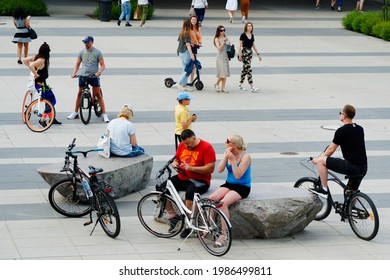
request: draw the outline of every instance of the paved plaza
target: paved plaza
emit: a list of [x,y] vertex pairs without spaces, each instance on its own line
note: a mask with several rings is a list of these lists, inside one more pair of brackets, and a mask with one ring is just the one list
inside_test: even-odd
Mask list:
[[[333,12],[329,9],[314,10],[313,6],[298,0],[298,6],[269,4],[258,4],[250,12],[250,19],[253,23],[257,46],[264,61],[252,60],[255,86],[260,88],[260,92],[253,94],[238,90],[238,84],[241,65],[235,58],[230,63],[231,76],[227,81],[228,94],[214,93],[216,50],[212,43],[216,27],[223,24],[231,41],[237,45],[243,25],[238,18],[234,24],[229,24],[226,10],[209,7],[202,27],[203,45],[198,55],[202,65],[201,79],[206,87],[201,91],[193,90],[190,110],[199,116],[193,128],[199,137],[212,143],[219,159],[224,151],[224,141],[229,134],[241,134],[248,142],[248,149],[253,159],[253,181],[257,192],[265,185],[280,185],[291,188],[298,178],[312,174],[300,165],[300,160],[319,154],[332,139],[333,131],[320,128],[324,125],[338,126],[338,111],[348,102],[357,108],[356,121],[365,128],[369,165],[369,171],[360,189],[372,197],[378,208],[380,219],[380,229],[376,238],[369,242],[361,240],[354,235],[348,223],[342,223],[333,212],[325,221],[311,223],[304,231],[285,238],[268,240],[233,240],[232,249],[222,260],[390,260],[390,174],[388,170],[390,155],[390,115],[389,108],[390,43],[344,30],[341,25],[342,13]],[[31,24],[40,37],[30,44],[30,54],[34,54],[42,42],[48,42],[52,49],[49,82],[57,97],[57,117],[64,125],[52,127],[44,133],[33,133],[21,121],[20,109],[28,78],[28,68],[17,64],[16,46],[10,42],[15,30],[10,17],[0,17],[0,80],[1,95],[0,130],[0,260],[145,260],[166,259],[196,260],[217,259],[206,252],[196,238],[190,238],[178,252],[181,238],[160,239],[147,233],[138,220],[135,209],[139,198],[154,188],[154,174],[146,189],[117,200],[122,222],[121,234],[115,239],[108,238],[99,226],[90,237],[91,227],[82,226],[87,218],[73,219],[62,217],[51,208],[47,199],[48,186],[36,171],[39,166],[63,161],[64,151],[75,136],[78,149],[95,147],[99,136],[105,132],[106,124],[93,116],[90,124],[86,126],[79,120],[67,120],[66,116],[73,110],[77,85],[77,81],[70,78],[77,54],[84,46],[80,40],[87,34],[95,37],[95,47],[103,51],[107,68],[102,77],[102,87],[109,117],[114,119],[122,104],[131,103],[134,108],[138,142],[154,159],[153,174],[174,154],[173,111],[178,91],[164,86],[165,77],[179,78],[181,63],[176,54],[177,36],[189,9],[157,9],[153,21],[147,21],[143,30],[135,20],[131,28],[118,27],[115,21],[101,22],[88,16],[95,6],[90,3],[74,7],[80,14],[70,13],[70,8],[48,0],[50,17],[32,17]],[[214,173],[214,182],[222,182],[227,174]]]

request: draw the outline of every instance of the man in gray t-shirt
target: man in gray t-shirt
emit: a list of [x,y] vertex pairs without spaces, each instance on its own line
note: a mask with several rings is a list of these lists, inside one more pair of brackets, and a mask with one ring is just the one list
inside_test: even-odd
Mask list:
[[78,112],[80,105],[80,99],[85,81],[92,86],[93,90],[93,95],[97,97],[99,104],[101,108],[102,112],[103,121],[107,123],[109,122],[106,112],[105,105],[103,98],[101,94],[100,85],[100,80],[99,78],[105,67],[104,59],[101,51],[93,47],[94,39],[92,36],[86,36],[82,41],[85,45],[85,49],[79,52],[73,72],[71,77],[74,78],[82,63],[82,67],[80,71],[80,75],[84,77],[79,77],[79,88],[74,110],[67,118],[72,119],[78,118]]

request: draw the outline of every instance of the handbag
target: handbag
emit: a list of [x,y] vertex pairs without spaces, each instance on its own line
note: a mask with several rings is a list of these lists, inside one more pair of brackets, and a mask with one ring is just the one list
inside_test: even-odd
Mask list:
[[98,154],[103,157],[105,158],[109,158],[110,156],[110,139],[105,133],[104,135],[100,137],[98,142],[97,146],[99,149],[103,149],[102,151],[98,151]]
[[141,20],[142,15],[142,11],[139,5],[137,5],[137,7],[135,11],[134,10],[133,20]]
[[191,5],[189,12],[189,17],[191,17],[195,15],[194,7],[192,6]]
[[28,28],[30,38],[33,40],[38,38],[38,36],[34,29],[30,26]]

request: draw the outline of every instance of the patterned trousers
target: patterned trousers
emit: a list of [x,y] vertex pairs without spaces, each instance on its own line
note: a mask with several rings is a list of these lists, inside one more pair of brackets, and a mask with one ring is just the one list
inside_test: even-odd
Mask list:
[[242,58],[243,68],[241,74],[240,83],[243,83],[245,79],[246,75],[247,76],[248,82],[249,84],[253,84],[252,73],[251,65],[252,55],[253,53],[252,48],[245,48],[245,46],[242,50]]

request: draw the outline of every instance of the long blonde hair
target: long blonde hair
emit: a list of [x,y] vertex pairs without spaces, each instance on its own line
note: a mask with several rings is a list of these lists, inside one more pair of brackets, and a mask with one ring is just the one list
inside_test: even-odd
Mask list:
[[185,19],[187,20],[184,20],[183,24],[182,29],[179,36],[179,40],[182,40],[184,38],[190,38],[191,34],[190,36],[191,28],[191,20],[189,19]]

